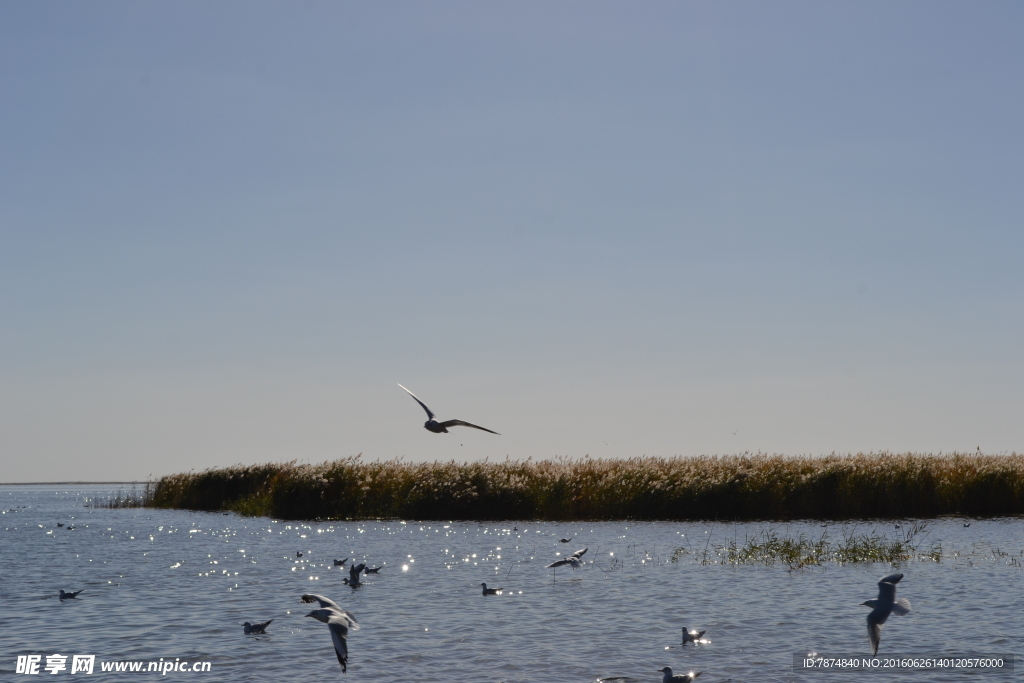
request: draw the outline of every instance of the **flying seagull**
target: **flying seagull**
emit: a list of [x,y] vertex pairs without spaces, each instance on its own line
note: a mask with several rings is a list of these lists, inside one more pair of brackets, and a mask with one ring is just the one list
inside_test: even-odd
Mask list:
[[895,573],[883,577],[878,581],[879,593],[878,598],[866,601],[861,605],[873,608],[867,617],[867,628],[873,656],[877,654],[882,625],[892,613],[902,616],[910,613],[910,602],[906,598],[896,599],[896,585],[903,577],[903,573]]
[[688,630],[685,626],[682,629],[682,644],[684,645],[688,642],[692,642],[696,643],[707,631]]
[[501,435],[491,430],[460,420],[450,420],[443,422],[437,422],[434,413],[419,399],[413,393],[399,383],[400,387],[408,393],[421,405],[428,415],[428,421],[424,424],[424,428],[434,433],[448,433],[448,427],[459,426],[464,426],[474,428],[494,434]]
[[556,568],[560,566],[569,565],[574,569],[582,567],[583,563],[580,558],[587,552],[588,548],[584,548],[567,557],[556,561],[546,566],[545,568]]
[[72,592],[65,592],[62,588],[59,592],[59,599],[61,600],[70,599],[74,599],[79,594],[85,590],[83,589],[78,591]]
[[305,594],[300,598],[304,603],[318,602],[321,607],[306,615],[328,625],[330,630],[335,652],[343,672],[347,672],[347,661],[348,657],[347,642],[348,629],[359,630],[360,626],[354,616],[329,599],[319,595],[311,594]]
[[274,620],[272,619],[266,622],[253,624],[249,622],[243,623],[244,634],[264,634],[266,627]]
[[663,673],[663,683],[691,683],[696,677],[700,676],[702,672],[691,672],[684,674],[677,674],[673,675],[673,671],[671,667],[665,667],[662,669],[657,670]]
[[504,589],[500,588],[488,588],[486,583],[481,583],[482,591],[482,595],[486,596],[487,595],[496,595],[500,591]]

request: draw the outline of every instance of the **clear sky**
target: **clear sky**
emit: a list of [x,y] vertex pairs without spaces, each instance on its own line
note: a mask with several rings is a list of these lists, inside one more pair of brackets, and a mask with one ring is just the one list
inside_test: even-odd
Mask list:
[[[672,456],[761,451],[797,454],[882,450],[1024,450],[1024,4],[1017,2],[257,2],[143,2],[35,3],[4,0],[0,13],[0,481],[131,479],[228,464],[344,457],[433,459]],[[462,418],[500,432],[427,433],[422,411],[395,383],[415,391],[443,419]]]

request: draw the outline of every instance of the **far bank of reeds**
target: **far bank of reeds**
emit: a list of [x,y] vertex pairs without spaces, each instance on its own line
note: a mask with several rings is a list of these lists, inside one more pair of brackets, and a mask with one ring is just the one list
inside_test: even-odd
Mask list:
[[537,520],[749,520],[889,518],[927,518],[945,515],[994,516],[1024,514],[1024,455],[951,454],[947,455],[871,453],[828,457],[790,457],[760,454],[717,457],[552,460],[460,463],[366,462],[358,456],[315,465],[289,463],[231,467],[162,477],[147,494],[149,506],[213,511],[220,510],[288,519],[347,519],[390,518],[446,520],[532,519]]

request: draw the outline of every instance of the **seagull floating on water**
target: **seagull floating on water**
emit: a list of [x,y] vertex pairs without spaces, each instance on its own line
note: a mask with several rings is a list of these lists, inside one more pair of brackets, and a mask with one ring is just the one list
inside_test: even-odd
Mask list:
[[299,558],[303,557],[303,553],[299,551],[296,552],[296,557]]
[[474,428],[494,434],[501,435],[497,432],[460,420],[450,420],[443,422],[437,422],[434,413],[419,399],[413,393],[399,383],[399,386],[408,393],[421,405],[428,415],[428,421],[424,424],[424,428],[434,433],[448,433],[448,427],[459,426],[464,426]]
[[363,571],[364,574],[378,574],[379,572],[383,567],[383,566],[384,565],[373,568],[366,567]]
[[496,595],[500,591],[504,589],[500,588],[488,588],[486,583],[481,583],[482,591],[482,595]]
[[244,634],[264,634],[266,628],[274,620],[272,619],[266,622],[253,624],[249,622],[243,623]]
[[347,562],[348,558],[344,558],[346,559],[340,560],[334,559],[334,566],[342,566]]
[[657,670],[663,673],[663,683],[691,683],[694,679],[702,674],[702,672],[689,672],[685,674],[673,674],[673,671],[671,667],[665,667],[662,669]]
[[686,627],[682,627],[682,644],[684,645],[688,642],[692,642],[696,643],[707,631],[688,630]]
[[59,599],[61,600],[70,599],[74,599],[79,594],[85,590],[83,589],[78,591],[72,592],[65,592],[62,588],[59,592]]
[[348,629],[359,630],[360,626],[353,615],[328,598],[314,594],[305,594],[301,596],[301,600],[306,603],[318,602],[321,607],[304,616],[312,617],[321,622],[327,624],[330,630],[335,651],[343,672],[347,672],[347,661],[348,657],[347,642]]
[[63,523],[57,522],[57,526],[59,527],[63,527],[64,525]]
[[906,598],[896,599],[896,585],[903,577],[903,573],[895,573],[883,577],[878,581],[879,593],[878,598],[860,604],[873,608],[867,617],[867,625],[869,641],[872,648],[872,656],[876,655],[880,641],[881,627],[892,612],[900,616],[910,613],[910,602]]
[[571,542],[572,538],[572,537],[568,538],[563,538],[558,541],[560,543],[566,543]]
[[583,563],[580,558],[587,552],[588,548],[584,548],[567,557],[556,561],[546,566],[545,568],[556,568],[560,566],[569,565],[575,570],[583,566]]

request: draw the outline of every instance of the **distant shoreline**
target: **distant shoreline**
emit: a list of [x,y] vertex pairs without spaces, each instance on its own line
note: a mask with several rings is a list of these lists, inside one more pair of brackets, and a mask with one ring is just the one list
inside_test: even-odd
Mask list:
[[55,482],[0,482],[0,486],[57,485],[96,485],[129,484],[134,485],[148,483],[140,481],[57,481]]

